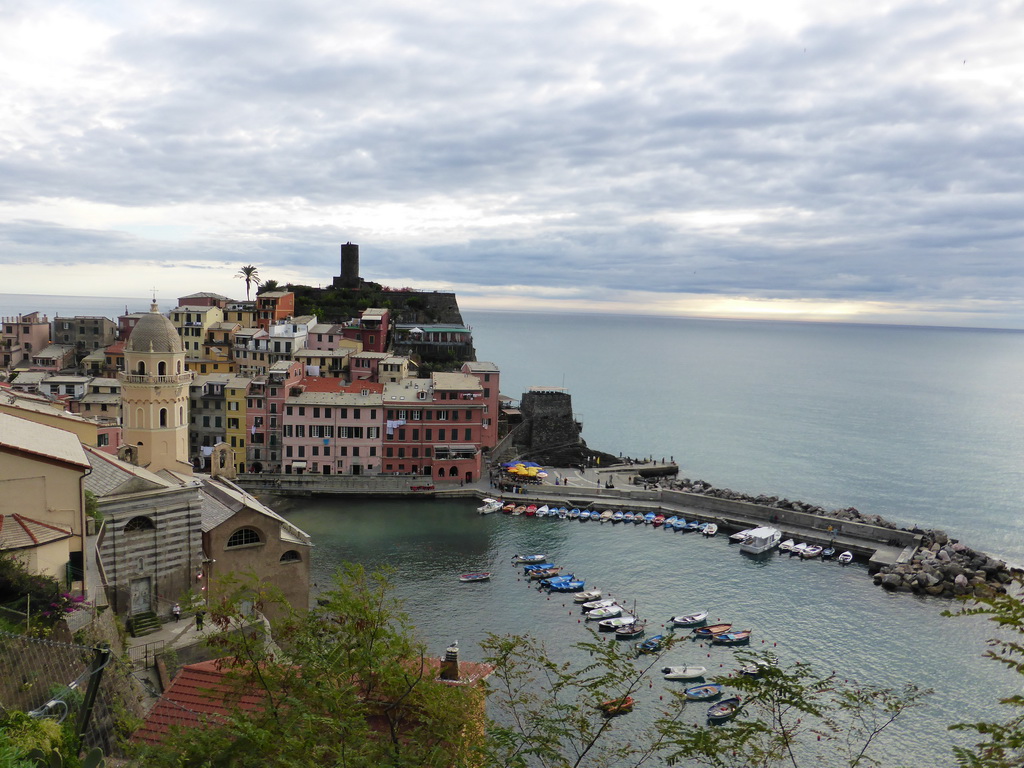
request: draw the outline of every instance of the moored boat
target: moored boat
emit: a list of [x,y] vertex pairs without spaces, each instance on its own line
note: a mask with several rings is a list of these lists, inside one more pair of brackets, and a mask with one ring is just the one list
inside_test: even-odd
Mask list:
[[597,706],[606,717],[610,717],[627,713],[631,711],[634,707],[634,701],[633,697],[628,695],[623,697],[603,702]]
[[549,515],[550,511],[550,507],[546,504],[537,508],[534,516],[541,517],[545,517]]
[[504,504],[502,508],[502,512],[506,514],[511,514],[514,510],[516,505],[512,502]]
[[567,574],[563,575],[558,575],[544,578],[540,582],[541,587],[549,587],[554,584],[565,581],[570,581],[576,578],[573,574]]
[[617,617],[604,619],[598,622],[599,630],[603,632],[615,631],[619,628],[628,626],[634,624],[636,620],[635,616],[626,615],[622,615]]
[[831,546],[824,548],[821,554],[822,559],[830,559],[835,556],[836,552],[835,548]]
[[805,546],[805,550],[801,553],[801,557],[805,559],[812,559],[822,554],[823,548],[818,545],[809,544]]
[[599,519],[601,523],[608,522],[612,521],[614,514],[612,510],[605,510],[599,514]]
[[643,519],[644,523],[649,525],[652,524],[657,516],[654,512],[649,512],[643,515]]
[[685,526],[681,529],[686,532],[691,532],[699,530],[701,522],[697,520],[692,520],[685,524]]
[[734,717],[742,701],[738,696],[725,699],[709,707],[707,714],[708,720],[713,723],[719,723],[724,722]]
[[574,520],[578,519],[581,513],[578,508],[572,508],[568,513],[567,518]]
[[658,514],[652,519],[652,524],[654,527],[658,527],[662,526],[665,522],[666,518],[663,514]]
[[591,512],[586,510],[582,510],[579,514],[578,519],[582,522],[587,521],[591,518],[592,514]]
[[623,518],[623,512],[620,510],[615,510],[612,516],[612,522],[615,523],[622,522]]
[[634,522],[634,516],[632,512],[626,511],[622,513],[622,521],[631,523]]
[[707,683],[686,688],[684,692],[687,700],[711,700],[721,695],[723,690],[723,685],[715,683]]
[[518,516],[523,515],[526,511],[527,507],[524,505],[517,505],[514,509],[512,513],[514,516]]
[[523,569],[524,575],[528,575],[533,572],[539,570],[547,570],[556,567],[554,563],[548,562],[536,563],[526,564]]
[[742,630],[740,631],[731,631],[718,634],[712,636],[711,643],[719,645],[739,645],[748,643],[753,630]]
[[581,607],[585,611],[594,610],[600,608],[608,607],[617,603],[613,598],[605,598],[603,599],[599,598],[594,600],[584,602]]
[[664,524],[664,528],[667,530],[674,530],[676,523],[678,520],[678,516],[673,515],[665,519]]
[[582,580],[569,580],[567,581],[557,582],[549,586],[549,590],[553,592],[575,592],[583,590],[585,586],[585,582]]
[[708,611],[702,611],[691,614],[674,616],[669,620],[672,624],[678,627],[695,627],[700,626],[706,623]]
[[659,634],[645,640],[636,645],[637,652],[641,654],[647,654],[658,653],[662,648],[668,637],[663,634]]
[[706,675],[707,669],[703,666],[695,666],[686,665],[682,666],[670,666],[664,667],[661,671],[665,679],[670,680],[692,680],[701,679]]
[[702,532],[703,535],[707,537],[712,537],[716,535],[718,531],[718,525],[712,522],[707,525]]
[[780,546],[782,533],[777,529],[769,526],[763,526],[747,530],[747,535],[740,544],[740,551],[749,554],[760,554],[769,551],[774,548]]
[[558,575],[562,567],[555,566],[550,568],[535,569],[530,571],[527,575],[529,580],[541,580],[553,577]]
[[588,611],[584,614],[587,621],[599,621],[617,617],[622,614],[622,606],[614,605],[606,606]]
[[531,505],[527,505],[524,514],[527,516],[535,516],[538,507],[533,504],[529,504]]
[[784,552],[789,553],[795,545],[796,543],[794,539],[791,538],[781,542],[778,546],[780,553]]
[[837,559],[839,563],[844,565],[850,563],[853,559],[853,553],[849,551],[845,551],[839,555]]
[[587,603],[592,601],[601,599],[602,595],[602,591],[594,589],[596,590],[590,590],[578,593],[574,597],[574,602],[579,603]]
[[504,505],[501,500],[490,498],[484,498],[481,505],[476,510],[481,514],[490,514],[502,510]]
[[802,542],[795,544],[791,547],[789,552],[790,556],[795,556],[802,557],[804,553],[809,545]]
[[472,573],[467,573],[459,575],[459,582],[477,582],[490,580],[491,572],[474,572]]
[[615,628],[615,634],[617,639],[630,639],[638,637],[644,634],[646,626],[646,622],[634,619],[634,621]]
[[539,554],[515,554],[511,560],[515,563],[541,563],[545,561],[547,555]]
[[694,636],[702,638],[709,637],[729,631],[734,626],[730,623],[721,623],[718,624],[695,628],[693,631]]
[[731,543],[740,543],[744,541],[750,534],[750,533],[756,529],[750,528],[751,529],[746,529],[730,534],[729,539]]

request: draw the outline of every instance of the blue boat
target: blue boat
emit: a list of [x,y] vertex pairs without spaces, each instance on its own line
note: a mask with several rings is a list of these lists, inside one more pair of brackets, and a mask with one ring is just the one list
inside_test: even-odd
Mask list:
[[656,653],[660,651],[667,637],[665,634],[659,634],[645,640],[636,645],[637,652],[643,654],[652,653]]
[[702,522],[697,524],[696,529],[699,532],[703,534],[710,524],[710,523],[706,522]]
[[540,580],[540,586],[549,588],[560,582],[570,581],[576,578],[573,574],[567,574],[547,578]]
[[723,687],[721,684],[713,683],[708,683],[686,688],[684,692],[687,700],[712,700],[722,695]]
[[613,514],[612,518],[612,522],[615,523],[622,522],[623,518],[623,514],[621,510],[616,510]]
[[653,512],[649,512],[644,515],[644,522],[649,525],[653,524],[654,520],[657,515]]
[[513,563],[539,563],[544,561],[547,555],[539,554],[517,554],[512,557]]
[[665,530],[674,530],[676,524],[678,520],[678,516],[671,516],[665,520],[664,525]]
[[548,588],[553,592],[575,592],[583,590],[585,585],[585,582],[581,580],[571,580],[567,581],[561,581],[553,584]]
[[546,570],[555,567],[554,563],[546,562],[548,563],[540,563],[532,564],[524,566],[524,574],[528,574],[533,571],[540,570]]
[[585,510],[580,512],[579,517],[579,521],[585,521],[589,520],[591,516],[591,512]]
[[700,527],[701,523],[696,520],[691,520],[684,526],[683,530],[689,532],[693,531],[697,531]]

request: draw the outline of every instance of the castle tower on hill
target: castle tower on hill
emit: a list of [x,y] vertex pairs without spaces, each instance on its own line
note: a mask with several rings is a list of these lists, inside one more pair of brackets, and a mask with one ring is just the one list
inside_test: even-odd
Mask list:
[[348,242],[341,245],[341,255],[340,268],[341,274],[333,278],[333,288],[358,289],[361,284],[359,272],[359,245]]
[[186,474],[192,474],[192,466],[189,460],[188,426],[189,386],[194,374],[185,370],[185,352],[177,331],[171,322],[162,315],[154,302],[132,331],[124,347],[125,369],[118,377],[122,385],[123,437],[127,450],[135,454],[130,457],[133,462],[154,472],[164,469]]

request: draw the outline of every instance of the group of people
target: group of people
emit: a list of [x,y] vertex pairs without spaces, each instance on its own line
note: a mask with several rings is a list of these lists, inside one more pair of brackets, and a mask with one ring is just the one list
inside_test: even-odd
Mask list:
[[[196,629],[200,631],[204,628],[205,611],[199,609],[195,614],[195,621]],[[172,608],[172,614],[174,617],[175,622],[179,622],[180,620],[182,610],[180,604],[176,602]]]

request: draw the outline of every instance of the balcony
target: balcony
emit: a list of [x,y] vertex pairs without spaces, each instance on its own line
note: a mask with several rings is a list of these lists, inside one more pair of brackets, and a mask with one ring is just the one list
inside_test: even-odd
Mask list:
[[177,385],[190,383],[193,379],[193,372],[188,372],[176,375],[155,375],[118,373],[119,380],[127,384],[164,385]]

